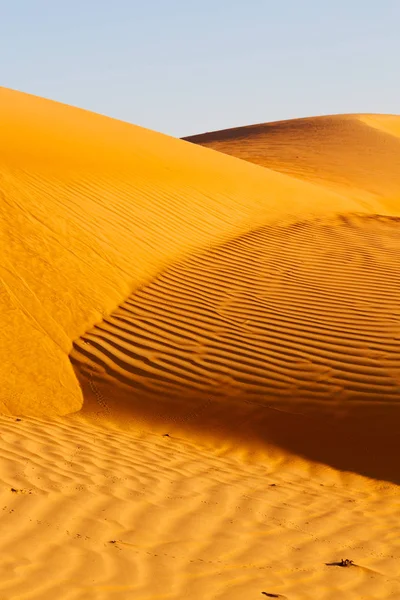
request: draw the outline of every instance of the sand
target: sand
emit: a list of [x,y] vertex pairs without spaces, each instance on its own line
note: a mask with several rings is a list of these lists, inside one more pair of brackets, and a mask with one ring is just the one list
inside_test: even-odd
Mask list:
[[362,202],[369,203],[372,198],[379,198],[383,207],[393,215],[397,215],[399,210],[400,176],[400,120],[399,116],[383,115],[337,115],[262,124],[204,134],[187,138],[188,140],[294,177],[298,179],[312,182]]
[[[261,598],[261,591],[295,599],[319,598],[324,599],[399,598],[399,487],[274,454],[260,459],[208,450],[186,440],[140,432],[126,434],[118,430],[101,429],[72,418],[23,418],[21,422],[1,417],[1,516],[2,520],[0,598],[134,598],[139,600],[165,598],[228,599]],[[325,565],[343,558],[354,560],[358,567],[345,568]]]
[[[190,138],[195,144],[25,94],[0,88],[0,117],[3,143],[0,149],[2,315],[1,348],[2,456],[0,478],[3,503],[1,598],[247,599],[265,594],[286,598],[396,598],[400,596],[399,487],[400,358],[399,263],[400,117],[380,115],[338,116],[256,126]],[[356,563],[346,568],[336,565],[343,557]]]

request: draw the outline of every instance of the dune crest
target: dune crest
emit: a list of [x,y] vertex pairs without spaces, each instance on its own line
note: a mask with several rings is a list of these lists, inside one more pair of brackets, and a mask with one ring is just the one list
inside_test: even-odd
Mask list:
[[371,127],[374,127],[384,132],[396,137],[400,137],[400,120],[399,116],[395,115],[387,115],[383,114],[379,115],[369,114],[364,115],[359,115],[359,119],[364,123]]

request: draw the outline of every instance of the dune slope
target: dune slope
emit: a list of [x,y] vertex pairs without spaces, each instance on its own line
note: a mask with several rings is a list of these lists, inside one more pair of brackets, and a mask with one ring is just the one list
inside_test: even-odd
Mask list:
[[86,409],[105,417],[123,412],[126,423],[133,414],[136,422],[149,422],[161,432],[199,434],[202,441],[220,439],[253,447],[272,442],[337,466],[387,478],[399,476],[396,456],[400,441],[398,425],[400,418],[400,278],[398,266],[400,258],[399,219],[374,216],[304,222],[285,227],[264,227],[174,265],[135,293],[107,318],[75,342],[71,357],[78,370],[87,401]]
[[[344,210],[364,210],[360,204],[326,192],[325,202],[321,203],[321,192],[310,185],[301,185],[289,178],[223,155],[218,155],[178,140],[81,110],[6,89],[0,89],[0,124],[2,135],[0,155],[1,227],[1,310],[6,322],[1,330],[1,390],[0,405],[4,411],[34,414],[64,414],[80,408],[83,402],[81,391],[68,357],[73,341],[108,314],[134,290],[142,285],[175,260],[243,233],[264,222],[293,222],[304,213],[311,215]],[[372,201],[371,206],[376,211],[379,207]]]
[[366,202],[373,198],[380,197],[382,205],[395,212],[399,210],[400,180],[400,117],[388,115],[337,115],[331,116],[299,119],[254,125],[202,134],[185,138],[190,141],[298,178],[319,183]]

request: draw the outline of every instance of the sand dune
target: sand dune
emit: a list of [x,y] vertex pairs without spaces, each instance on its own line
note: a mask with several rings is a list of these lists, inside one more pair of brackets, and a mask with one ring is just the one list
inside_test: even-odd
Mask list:
[[[151,279],[171,262],[244,233],[265,223],[291,223],[304,218],[347,211],[366,212],[363,204],[329,192],[322,192],[314,187],[222,155],[217,155],[175,139],[77,109],[5,89],[0,89],[0,122],[2,133],[0,164],[2,192],[2,310],[7,312],[7,327],[1,332],[6,350],[2,364],[4,384],[0,399],[3,410],[36,414],[67,413],[82,407],[82,396],[68,358],[72,342],[124,300],[129,293]],[[381,213],[385,208],[372,198],[368,210]]]
[[[257,126],[189,138],[194,144],[26,94],[0,89],[0,123],[4,140],[0,150],[1,234],[1,393],[3,466],[0,472],[4,505],[3,555],[8,555],[0,588],[5,598],[190,598],[249,598],[265,592],[288,598],[396,598],[399,593],[398,495],[400,431],[400,237],[400,117],[371,115],[320,118]],[[350,558],[357,566],[345,569],[324,564]]]
[[379,198],[386,209],[394,214],[398,214],[399,208],[400,180],[400,117],[387,115],[340,115],[336,116],[317,117],[254,125],[193,136],[185,139],[193,142],[300,179],[322,184],[325,188],[329,188],[367,203],[373,198]]

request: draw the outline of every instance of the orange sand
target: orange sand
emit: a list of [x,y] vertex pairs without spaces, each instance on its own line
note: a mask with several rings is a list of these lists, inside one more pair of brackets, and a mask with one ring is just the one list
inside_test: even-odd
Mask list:
[[[400,598],[399,470],[398,463],[400,408],[400,235],[400,117],[373,115],[318,118],[255,126],[189,138],[215,151],[74,108],[0,88],[0,158],[2,289],[1,367],[3,536],[0,598],[248,599],[265,592],[288,598]],[[349,557],[358,565],[346,569],[324,564]]]
[[400,117],[385,115],[339,115],[335,116],[302,119],[256,125],[194,136],[186,139],[191,141],[289,175],[293,177],[322,185],[361,203],[365,201],[365,207],[370,206],[369,202],[374,198],[379,198],[381,203],[380,214],[384,208],[393,216],[398,215],[399,209],[400,177]]

